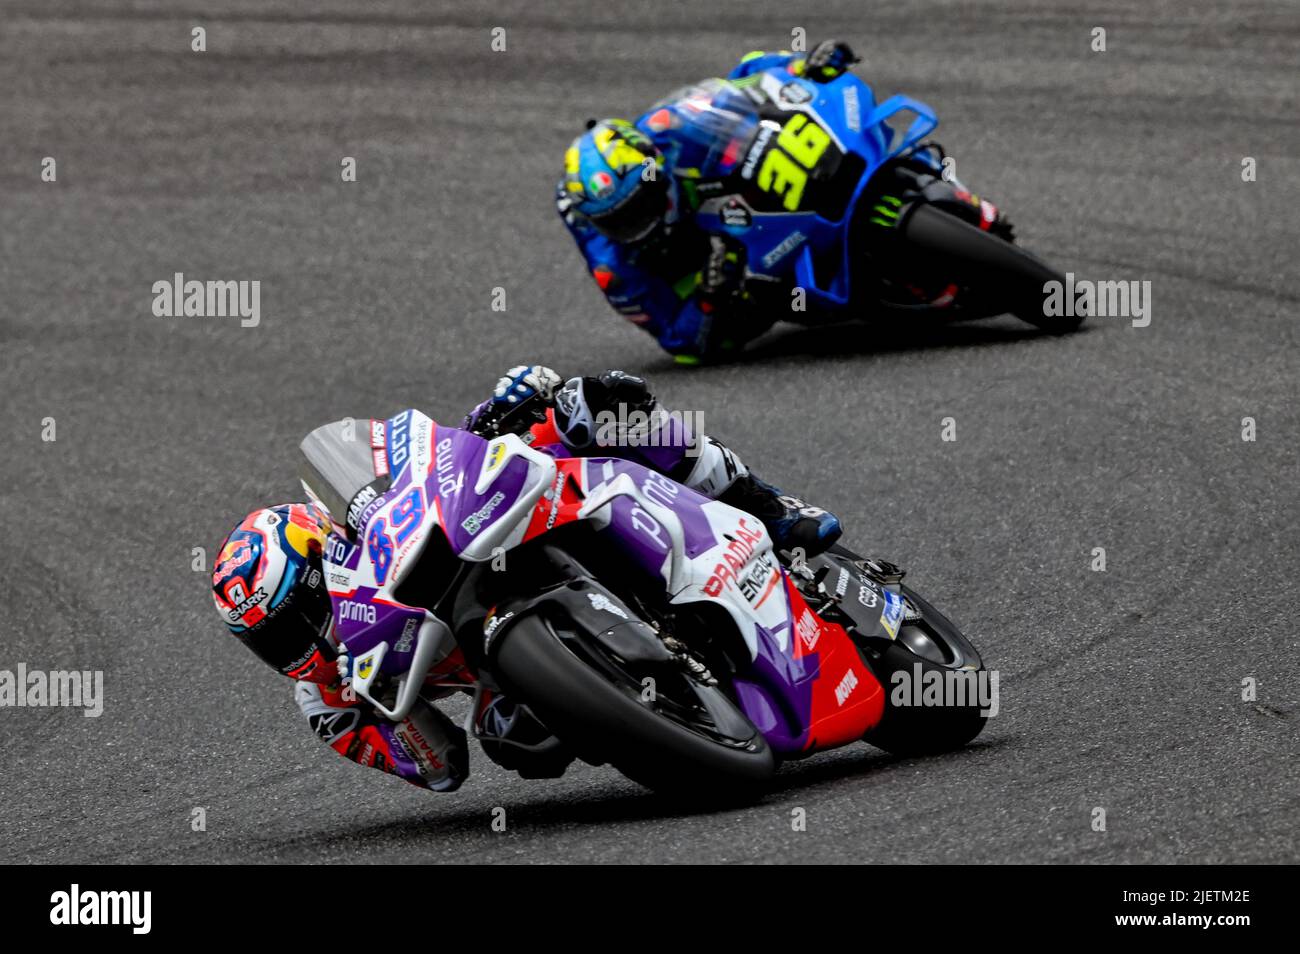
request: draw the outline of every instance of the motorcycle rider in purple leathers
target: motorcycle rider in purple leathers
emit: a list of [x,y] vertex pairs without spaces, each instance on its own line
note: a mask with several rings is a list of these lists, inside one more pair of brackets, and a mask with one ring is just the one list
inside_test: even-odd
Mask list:
[[[453,791],[468,777],[467,727],[475,734],[491,759],[527,778],[559,777],[575,756],[526,710],[499,693],[483,692],[463,728],[422,699],[401,723],[391,723],[350,690],[350,661],[334,634],[334,609],[326,588],[322,558],[331,520],[316,504],[293,504],[254,511],[226,537],[213,576],[214,600],[232,633],[272,667],[296,681],[295,700],[314,731],[342,756],[432,790]],[[514,367],[498,383],[493,396],[474,409],[460,426],[485,438],[511,432],[556,456],[618,456],[641,463],[704,495],[752,513],[766,525],[778,552],[811,556],[831,546],[840,535],[839,519],[758,479],[733,452],[711,436],[694,433],[679,415],[667,413],[642,379],[617,370],[564,381],[551,369],[535,365]]]

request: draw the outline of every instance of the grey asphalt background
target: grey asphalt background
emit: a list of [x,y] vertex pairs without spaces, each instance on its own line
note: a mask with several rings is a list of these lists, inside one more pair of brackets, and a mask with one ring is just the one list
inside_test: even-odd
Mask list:
[[[360,861],[1294,862],[1300,854],[1296,671],[1297,533],[1297,61],[1300,9],[1294,2],[866,3],[296,3],[286,0],[11,3],[0,14],[0,492],[8,543],[0,551],[0,667],[103,669],[107,709],[97,720],[68,709],[0,709],[0,862]],[[224,635],[190,548],[215,546],[248,509],[295,496],[293,448],[311,426],[344,415],[381,416],[411,405],[453,423],[515,362],[576,371],[620,367],[648,375],[667,403],[697,411],[764,476],[841,514],[850,544],[906,565],[916,586],[963,625],[1001,674],[1002,710],[976,745],[942,758],[900,761],[860,744],[789,766],[756,805],[720,813],[669,807],[610,770],[580,766],[560,781],[522,782],[475,753],[475,777],[456,795],[430,795],[337,758],[307,732],[285,683]],[[1047,339],[1009,318],[933,332],[898,327],[773,331],[744,366],[681,371],[606,308],[552,210],[552,190],[564,147],[589,115],[633,114],[678,84],[725,71],[747,49],[788,46],[791,28],[851,41],[879,98],[901,90],[933,104],[962,179],[1009,211],[1026,246],[1087,278],[1151,280],[1154,318],[1146,329],[1109,318],[1068,339]],[[262,323],[153,317],[151,285],[180,271],[190,278],[261,280]],[[341,157],[357,157],[359,182],[340,182]],[[58,183],[39,181],[41,157],[57,158]],[[207,53],[188,50],[194,24],[207,27]],[[1258,182],[1241,181],[1242,157],[1258,159]],[[192,807],[207,809],[207,832],[191,832]],[[1107,28],[1107,52],[1089,50],[1095,26]],[[506,28],[507,52],[489,50],[494,26]],[[1244,678],[1258,679],[1258,701],[1241,701]],[[506,288],[508,311],[491,311],[493,288]],[[941,419],[952,416],[958,440],[940,441]],[[1107,571],[1091,571],[1093,547],[1105,547]],[[496,806],[507,809],[507,832],[489,827]],[[1258,441],[1242,442],[1245,416],[1257,420]],[[807,809],[807,831],[791,831],[793,809]],[[45,417],[56,418],[57,441],[40,440]],[[1106,809],[1107,831],[1091,830],[1094,807]]]

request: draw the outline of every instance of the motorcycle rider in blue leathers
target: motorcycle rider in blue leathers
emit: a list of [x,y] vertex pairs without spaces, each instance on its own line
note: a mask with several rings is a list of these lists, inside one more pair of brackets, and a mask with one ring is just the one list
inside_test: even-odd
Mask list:
[[[600,289],[616,311],[654,336],[679,363],[690,364],[735,353],[773,324],[775,317],[760,288],[747,287],[743,246],[724,235],[707,234],[694,225],[693,214],[699,200],[694,182],[711,178],[709,159],[696,141],[682,132],[694,120],[687,110],[659,107],[643,115],[635,124],[615,118],[593,123],[565,152],[565,173],[557,188],[557,207]],[[825,40],[807,54],[753,52],[747,55],[726,77],[732,82],[777,66],[816,82],[828,82],[843,74],[857,59],[846,43]]]

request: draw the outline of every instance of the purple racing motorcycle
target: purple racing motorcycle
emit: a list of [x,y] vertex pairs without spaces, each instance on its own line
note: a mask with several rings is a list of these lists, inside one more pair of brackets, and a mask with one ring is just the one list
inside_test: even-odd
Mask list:
[[629,777],[653,789],[729,790],[769,778],[780,761],[863,740],[900,754],[930,753],[960,746],[980,733],[987,714],[974,697],[959,705],[915,706],[890,691],[899,677],[974,675],[983,668],[979,653],[952,623],[906,585],[898,568],[838,548],[806,561],[782,562],[760,520],[627,460],[552,456],[512,434],[488,440],[407,410],[385,421],[339,421],[316,429],[302,442],[304,486],[334,521],[324,560],[339,637],[353,659],[353,689],[389,719],[402,719],[420,696],[503,691],[523,705],[586,762],[612,765]]

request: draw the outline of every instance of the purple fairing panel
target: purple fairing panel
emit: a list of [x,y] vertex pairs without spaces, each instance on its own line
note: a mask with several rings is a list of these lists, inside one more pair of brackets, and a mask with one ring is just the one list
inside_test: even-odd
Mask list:
[[[784,755],[803,753],[807,745],[817,667],[815,656],[797,659],[783,569],[777,569],[782,575],[774,594],[781,600],[780,618],[769,626],[754,622],[754,651],[749,670],[735,680],[738,703],[775,750]],[[588,494],[622,474],[628,474],[650,500],[671,510],[681,520],[688,559],[696,559],[721,543],[702,508],[710,500],[639,465],[621,459],[587,459]],[[622,496],[605,508],[611,518],[605,532],[615,535],[626,552],[653,577],[662,578],[662,570],[672,548],[667,529],[633,499]]]
[[[592,495],[601,484],[612,482],[623,474],[628,474],[649,500],[672,511],[682,523],[685,556],[692,560],[716,546],[719,541],[701,507],[709,502],[708,498],[664,476],[637,463],[619,458],[586,458],[587,493]],[[644,545],[648,539],[652,549],[658,550],[667,539],[666,533],[645,511],[628,498],[622,498],[612,506],[613,520],[611,527],[628,546]]]
[[800,660],[793,657],[793,640],[788,641],[788,649],[783,651],[771,631],[759,626],[758,637],[758,652],[751,664],[751,671],[734,680],[740,708],[762,733],[774,751],[781,755],[805,754],[813,709],[813,684],[817,674],[816,655],[807,656]]
[[390,601],[376,600],[377,591],[371,587],[360,587],[349,594],[333,594],[336,634],[354,660],[373,649],[381,642],[388,642],[389,648],[380,667],[382,671],[394,674],[405,673],[409,667],[419,627],[424,619],[424,609],[406,606]]
[[483,467],[489,442],[478,436],[456,428],[437,426],[435,431],[434,456],[426,481],[426,495],[437,502],[439,521],[454,552],[459,555],[471,544],[476,536],[497,522],[520,496],[529,475],[528,462],[516,457],[507,459],[494,474],[491,482],[482,494],[475,493],[474,484]]

